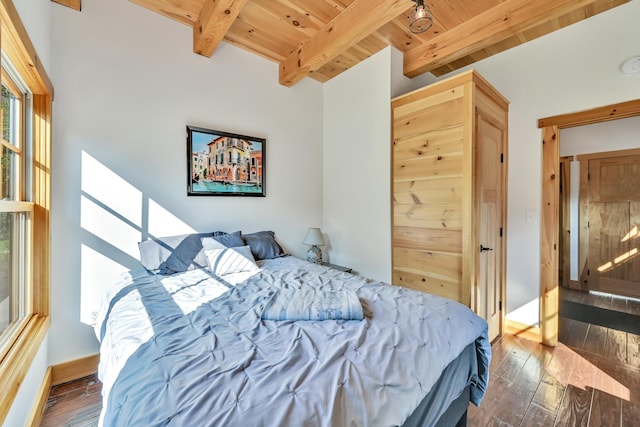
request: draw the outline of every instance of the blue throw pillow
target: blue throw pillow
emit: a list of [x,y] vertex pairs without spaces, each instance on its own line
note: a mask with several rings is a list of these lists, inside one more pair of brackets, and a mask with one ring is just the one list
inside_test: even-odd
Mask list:
[[286,255],[286,253],[275,239],[275,235],[273,231],[261,231],[256,233],[242,234],[242,237],[246,243],[250,248],[255,260],[260,260],[276,258]]
[[238,247],[245,246],[245,243],[241,235],[241,230],[233,233],[226,233],[223,235],[214,235],[213,238],[222,244],[226,247]]
[[205,267],[208,264],[206,258],[202,252],[201,238],[213,236],[215,233],[209,232],[156,238],[150,239],[139,243],[140,259],[143,266],[148,270],[162,274],[172,274],[176,272]]

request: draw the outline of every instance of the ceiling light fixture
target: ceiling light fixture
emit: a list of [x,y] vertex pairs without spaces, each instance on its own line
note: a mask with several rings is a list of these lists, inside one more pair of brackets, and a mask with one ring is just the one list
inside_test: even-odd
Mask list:
[[432,14],[429,7],[424,4],[424,0],[415,0],[416,4],[415,9],[412,13],[409,18],[409,28],[412,33],[417,34],[422,33],[430,29],[432,26],[433,21]]
[[630,58],[623,63],[620,67],[620,71],[624,74],[630,75],[633,74],[640,74],[640,56],[637,56]]

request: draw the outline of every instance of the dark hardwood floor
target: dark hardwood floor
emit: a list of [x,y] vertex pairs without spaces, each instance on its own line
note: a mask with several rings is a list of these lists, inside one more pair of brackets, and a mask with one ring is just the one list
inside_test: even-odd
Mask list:
[[[640,336],[560,317],[559,344],[555,349],[508,335],[503,336],[492,345],[493,353],[488,391],[480,407],[469,405],[468,426],[535,426],[548,427],[555,426],[634,427],[640,425]],[[94,375],[73,382],[52,387],[41,426],[96,426],[101,406],[100,399],[101,384]],[[568,299],[597,304],[602,307],[640,315],[640,301],[613,299],[609,297],[595,297],[563,290],[560,297]]]
[[40,426],[53,427],[71,426],[76,427],[90,427],[97,426],[100,412],[102,406],[101,399],[101,393],[102,385],[95,374],[81,379],[52,387],[45,408],[44,414]]
[[[633,427],[640,426],[640,336],[593,324],[559,317],[559,346],[552,348],[508,335],[501,338],[492,345],[493,356],[490,368],[490,381],[487,393],[480,407],[469,406],[469,426],[556,426]],[[588,294],[577,291],[562,289],[560,294],[562,299],[636,315],[640,314],[640,301],[630,299]]]

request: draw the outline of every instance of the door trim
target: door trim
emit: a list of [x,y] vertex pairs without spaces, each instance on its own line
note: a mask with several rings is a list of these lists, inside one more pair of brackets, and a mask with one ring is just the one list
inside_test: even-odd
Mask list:
[[543,148],[542,153],[542,198],[541,221],[541,240],[540,247],[541,253],[540,276],[540,319],[541,343],[550,346],[556,346],[558,342],[558,261],[559,199],[559,167],[559,153],[560,133],[561,129],[633,117],[640,116],[640,99],[583,111],[544,118],[538,121],[538,126],[542,131]]

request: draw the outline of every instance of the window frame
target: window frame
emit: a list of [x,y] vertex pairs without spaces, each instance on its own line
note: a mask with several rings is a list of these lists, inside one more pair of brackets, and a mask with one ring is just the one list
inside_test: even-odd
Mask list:
[[0,0],[0,46],[31,94],[31,113],[25,117],[25,136],[29,142],[22,149],[27,157],[30,171],[25,171],[23,193],[22,198],[29,201],[0,201],[0,210],[19,209],[28,209],[23,203],[29,204],[29,231],[31,235],[30,247],[27,256],[30,263],[29,271],[31,283],[31,288],[28,294],[28,303],[32,312],[13,328],[10,335],[10,343],[0,354],[0,425],[4,421],[11,408],[17,394],[47,334],[50,324],[50,218],[51,196],[51,139],[53,87],[18,14],[11,0]]

